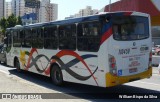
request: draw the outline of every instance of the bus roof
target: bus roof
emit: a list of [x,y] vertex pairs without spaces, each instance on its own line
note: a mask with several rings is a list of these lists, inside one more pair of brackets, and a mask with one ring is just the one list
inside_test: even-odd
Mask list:
[[70,24],[82,22],[96,20],[100,19],[99,18],[99,16],[101,16],[109,14],[114,14],[119,15],[117,14],[123,13],[132,12],[130,13],[135,12],[138,14],[146,15],[148,14],[134,11],[118,11],[116,12],[101,12],[96,14],[83,17],[75,18],[68,19],[62,20],[53,21],[49,22],[38,23],[22,26],[18,26],[20,25],[10,28],[6,28],[9,29],[17,29],[30,28],[39,27],[50,26],[54,26],[55,25],[56,26],[57,25]]
[[38,23],[27,25],[24,26],[24,28],[31,28],[43,26],[49,25],[49,22],[44,22],[46,23]]

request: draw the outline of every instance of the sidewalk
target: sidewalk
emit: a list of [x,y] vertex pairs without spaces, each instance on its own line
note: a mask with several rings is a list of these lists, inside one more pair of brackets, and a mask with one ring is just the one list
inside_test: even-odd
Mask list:
[[[22,93],[23,97],[25,92],[26,94],[33,93],[37,94],[40,93],[40,94],[43,93],[60,93],[60,92],[50,89],[48,89],[46,88],[33,83],[22,79],[13,75],[11,75],[4,73],[0,72],[0,102],[28,102],[28,101],[31,102],[51,102],[49,101],[54,102],[52,101],[57,102],[64,102],[62,101],[69,102],[84,102],[88,100],[78,99],[73,99],[75,98],[71,99],[1,99],[4,94],[8,93],[8,94],[12,93],[11,97],[13,97],[14,92],[15,94],[17,93],[21,94]],[[69,97],[68,95],[64,95],[62,94],[64,93],[60,94],[60,96],[64,96]],[[59,96],[56,94],[55,94],[55,95]]]
[[153,67],[152,72],[152,74],[159,74],[158,67]]

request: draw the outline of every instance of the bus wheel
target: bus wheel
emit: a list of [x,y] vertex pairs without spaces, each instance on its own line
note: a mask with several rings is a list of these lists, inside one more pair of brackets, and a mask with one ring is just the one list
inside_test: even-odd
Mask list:
[[14,65],[18,72],[22,71],[21,70],[20,68],[20,64],[18,60],[18,59],[16,59]]
[[56,65],[54,65],[51,69],[51,75],[50,75],[53,83],[58,86],[61,86],[63,82],[63,78],[61,69]]

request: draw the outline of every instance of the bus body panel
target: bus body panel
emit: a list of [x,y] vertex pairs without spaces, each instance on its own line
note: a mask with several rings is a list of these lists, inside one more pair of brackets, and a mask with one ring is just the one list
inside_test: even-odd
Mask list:
[[[102,34],[101,42],[100,43],[99,50],[94,52],[80,51],[76,48],[76,50],[59,50],[59,48],[55,50],[53,49],[46,49],[42,48],[42,49],[35,48],[11,47],[11,51],[7,53],[7,65],[14,66],[14,58],[18,57],[22,70],[26,70],[43,75],[50,77],[50,71],[52,64],[56,63],[62,71],[63,76],[63,80],[66,81],[84,84],[103,87],[108,87],[113,86],[140,79],[150,77],[152,69],[149,67],[149,63],[151,47],[151,32],[149,27],[149,37],[145,39],[126,41],[121,41],[115,40],[114,35],[112,30],[112,26],[107,26],[106,25],[105,31],[107,27],[110,27],[110,29]],[[87,22],[87,17],[82,19],[78,19],[78,22],[76,22],[76,19],[63,21],[58,21],[51,24],[57,24],[57,28],[61,25],[66,25],[65,22],[80,23],[84,21]],[[129,16],[138,16],[149,17],[147,14],[135,12],[123,12]],[[98,17],[107,17],[110,15],[123,14],[124,13],[109,13],[105,15],[101,15]],[[92,17],[88,17],[89,22],[97,20],[98,16],[97,15]],[[115,67],[116,71],[111,69],[111,67]],[[108,17],[106,20],[108,23]],[[34,25],[30,26],[34,28]],[[115,63],[111,63],[112,60]]]

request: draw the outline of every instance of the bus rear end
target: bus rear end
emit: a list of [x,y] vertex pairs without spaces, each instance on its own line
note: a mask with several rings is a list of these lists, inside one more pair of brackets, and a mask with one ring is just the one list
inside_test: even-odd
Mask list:
[[135,12],[124,12],[126,13],[122,13],[116,14],[117,15],[112,14],[112,18],[110,19],[111,23],[111,29],[110,33],[112,33],[107,42],[108,60],[108,66],[109,68],[107,73],[106,74],[106,87],[114,86],[117,85],[141,79],[151,77],[152,73],[151,60],[152,60],[151,43],[150,23],[150,19],[148,14],[141,13]]

